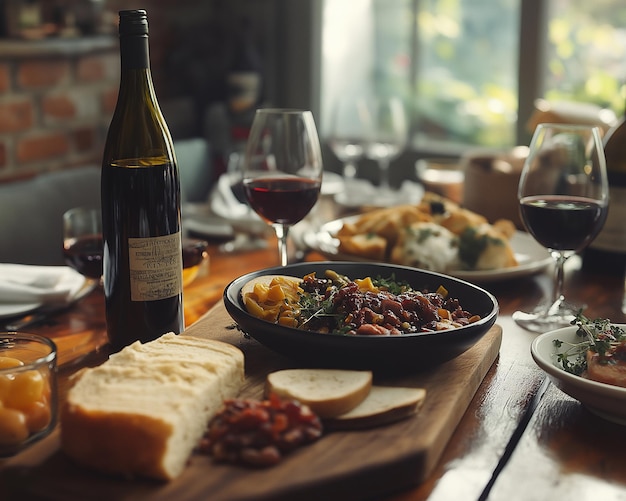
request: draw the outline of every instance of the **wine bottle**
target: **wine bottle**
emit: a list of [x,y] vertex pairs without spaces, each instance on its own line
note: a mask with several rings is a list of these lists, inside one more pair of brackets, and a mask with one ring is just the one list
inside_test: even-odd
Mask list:
[[182,297],[182,263],[180,197],[180,183],[172,139],[158,104],[150,72],[147,15],[145,10],[124,10],[119,13],[119,26],[121,73],[118,100],[109,128],[104,150],[101,177],[101,188],[104,249],[103,260],[103,277],[105,297],[107,332],[113,348],[117,350],[137,340],[145,342],[171,331],[179,334],[184,328]]
[[583,257],[583,265],[585,269],[598,272],[604,272],[617,275],[626,273],[626,225],[624,221],[626,214],[626,121],[623,116],[618,123],[608,131],[603,140],[609,186],[609,195],[610,199],[607,218],[603,228],[596,238],[585,251]]
[[250,126],[256,109],[262,100],[263,82],[263,68],[262,59],[253,38],[252,24],[248,17],[243,17],[240,23],[239,35],[235,42],[232,60],[226,79],[228,106],[230,112],[233,116],[233,120],[243,122]]

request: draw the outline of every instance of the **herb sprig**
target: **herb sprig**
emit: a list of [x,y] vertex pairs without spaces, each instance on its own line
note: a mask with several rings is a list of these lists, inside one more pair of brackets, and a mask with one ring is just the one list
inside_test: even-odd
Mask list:
[[570,343],[557,339],[553,340],[553,344],[556,348],[567,347],[567,349],[557,355],[557,360],[561,365],[565,371],[577,375],[581,375],[587,368],[587,364],[586,353],[590,350],[603,356],[614,346],[626,339],[626,332],[622,328],[612,324],[609,319],[604,319],[600,318],[593,320],[588,319],[580,310],[571,324],[577,326],[576,336],[581,338],[581,341],[577,343]]

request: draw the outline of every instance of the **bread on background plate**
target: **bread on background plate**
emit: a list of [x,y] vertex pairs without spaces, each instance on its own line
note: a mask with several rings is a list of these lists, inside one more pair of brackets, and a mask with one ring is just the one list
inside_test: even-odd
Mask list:
[[227,343],[184,335],[168,333],[153,341],[142,344],[137,342],[125,348],[100,366],[84,370],[68,393],[67,402],[61,412],[61,446],[63,451],[78,463],[101,471],[131,477],[149,477],[162,480],[171,480],[182,472],[192,452],[202,437],[209,421],[222,405],[224,399],[237,396],[244,382],[244,355],[239,349]]

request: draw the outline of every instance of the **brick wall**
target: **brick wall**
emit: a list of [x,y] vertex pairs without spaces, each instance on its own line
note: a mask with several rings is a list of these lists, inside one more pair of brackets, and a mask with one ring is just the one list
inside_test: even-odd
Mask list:
[[51,52],[49,42],[45,50],[39,52],[35,46],[29,44],[25,55],[24,46],[17,50],[18,43],[0,45],[0,181],[30,176],[39,172],[92,163],[99,164],[106,132],[115,104],[119,82],[119,57],[116,43],[111,41],[109,48],[84,49],[77,40],[71,50],[60,50]]
[[[119,82],[119,55],[116,35],[112,35],[107,50],[87,39],[61,40],[50,39],[37,42],[0,40],[0,183],[44,172],[91,163],[100,164],[105,137],[116,101]],[[205,136],[204,112],[211,103],[225,99],[223,82],[229,58],[228,44],[242,12],[258,22],[274,15],[270,0],[148,0],[106,0],[106,6],[116,17],[119,9],[144,8],[148,11],[150,27],[150,51],[152,74],[158,98],[174,138]],[[181,101],[192,105],[178,106]]]

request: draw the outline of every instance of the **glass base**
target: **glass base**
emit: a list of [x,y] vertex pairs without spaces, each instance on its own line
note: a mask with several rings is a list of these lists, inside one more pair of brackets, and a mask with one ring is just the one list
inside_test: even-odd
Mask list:
[[553,304],[548,306],[544,305],[539,307],[530,313],[519,311],[514,312],[512,316],[513,320],[520,326],[525,329],[533,332],[542,333],[561,328],[571,326],[574,319],[577,314],[581,309],[581,307],[572,305],[562,300],[558,300]]

